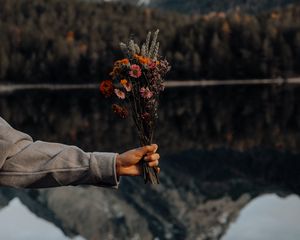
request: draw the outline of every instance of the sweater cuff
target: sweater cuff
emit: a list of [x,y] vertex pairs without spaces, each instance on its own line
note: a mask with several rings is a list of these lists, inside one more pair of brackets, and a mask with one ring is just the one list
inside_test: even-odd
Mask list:
[[91,153],[90,164],[90,171],[95,181],[94,185],[104,187],[109,187],[113,188],[118,189],[120,182],[120,178],[117,174],[116,167],[116,159],[117,153],[96,152],[92,152],[94,153]]

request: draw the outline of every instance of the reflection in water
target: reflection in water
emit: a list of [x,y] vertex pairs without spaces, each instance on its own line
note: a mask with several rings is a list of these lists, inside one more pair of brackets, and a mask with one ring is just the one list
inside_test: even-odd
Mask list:
[[[260,147],[299,152],[300,146],[300,87],[285,86],[287,87],[226,86],[228,87],[168,89],[162,94],[158,127],[156,134],[156,140],[160,146],[160,152],[169,154],[190,149],[213,149],[217,147],[225,147],[237,149],[242,151],[253,147]],[[22,91],[12,94],[0,95],[0,115],[10,122],[17,128],[29,132],[36,139],[53,140],[78,145],[88,150],[102,149],[112,151],[125,149],[134,146],[138,143],[137,134],[130,121],[119,119],[112,114],[111,106],[107,100],[102,97],[98,91],[64,91],[60,92],[42,91],[38,92]]]
[[281,198],[274,194],[267,194],[259,197],[250,202],[241,212],[236,222],[231,225],[228,231],[222,239],[223,240],[241,240],[239,239],[248,240],[283,240],[281,239],[290,240],[294,240],[299,239],[300,233],[299,225],[300,219],[300,198],[295,195],[291,195],[285,198]]
[[[168,89],[163,96],[160,112],[160,119],[156,142],[160,145],[161,161],[161,184],[157,186],[145,186],[140,178],[124,178],[118,191],[93,187],[64,187],[52,189],[30,190],[24,191],[0,188],[0,205],[4,206],[16,196],[33,212],[38,216],[52,222],[68,236],[80,235],[88,239],[102,239],[109,240],[128,239],[143,240],[162,239],[213,240],[220,239],[236,219],[240,212],[252,200],[265,193],[299,194],[300,174],[299,150],[300,144],[300,100],[299,87],[234,87],[187,89]],[[87,151],[101,150],[106,151],[121,151],[135,146],[138,142],[134,128],[129,127],[131,122],[118,120],[111,112],[111,107],[96,91],[34,92],[23,91],[0,96],[0,115],[11,123],[16,128],[29,133],[36,139],[47,141],[55,141],[76,145]]]
[[[69,240],[70,238],[65,236],[61,230],[54,225],[54,224],[37,217],[31,212],[30,212],[26,206],[22,204],[18,198],[15,198],[10,201],[8,206],[5,207],[0,210],[0,227],[1,239],[10,240],[20,240],[24,239],[37,240],[43,239],[44,240]],[[81,237],[77,236],[71,240],[85,240]]]

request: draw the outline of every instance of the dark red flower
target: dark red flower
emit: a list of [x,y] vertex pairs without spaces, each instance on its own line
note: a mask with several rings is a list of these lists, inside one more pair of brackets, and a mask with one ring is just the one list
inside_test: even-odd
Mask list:
[[146,112],[141,115],[141,116],[144,121],[148,122],[150,119],[151,115],[148,113]]
[[148,68],[152,70],[156,68],[157,64],[157,62],[155,61],[150,61],[148,64]]
[[117,104],[113,104],[112,107],[114,113],[115,113],[122,118],[127,118],[129,114],[128,110],[124,107],[121,106]]
[[101,93],[105,96],[108,97],[112,95],[114,91],[114,89],[113,84],[111,80],[105,80],[103,81],[102,81],[99,88]]

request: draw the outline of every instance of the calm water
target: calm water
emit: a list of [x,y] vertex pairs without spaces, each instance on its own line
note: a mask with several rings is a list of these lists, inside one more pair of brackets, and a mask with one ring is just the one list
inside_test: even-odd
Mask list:
[[[247,240],[266,239],[298,239],[300,235],[299,223],[300,219],[300,201],[299,196],[293,195],[283,198],[273,194],[268,194],[256,198],[245,207],[241,211],[235,222],[230,225],[228,230],[221,239],[224,240],[238,240],[243,239]],[[52,223],[36,216],[26,206],[22,204],[17,197],[10,201],[9,205],[0,210],[1,228],[1,238],[8,240],[25,239],[68,240],[66,239],[81,240],[85,240],[80,235],[72,238],[65,236],[61,230]],[[20,231],[15,232],[15,226],[19,227]]]
[[[28,190],[0,189],[0,203],[1,239],[40,239],[43,235],[51,239],[128,239],[220,239],[224,240],[249,239],[296,239],[300,234],[298,225],[300,218],[300,165],[299,161],[300,129],[300,88],[289,86],[227,86],[201,88],[167,89],[161,99],[160,118],[156,135],[156,141],[160,146],[162,174],[160,186],[144,186],[140,178],[123,178],[121,188],[117,191],[92,187],[67,187],[38,190]],[[74,144],[88,151],[121,151],[137,146],[138,141],[134,127],[129,120],[119,120],[111,113],[110,104],[95,91],[90,90],[62,91],[54,92],[46,91],[23,91],[0,95],[0,115],[17,128],[30,134],[36,139]],[[22,230],[17,233],[10,227],[12,222],[16,223]]]
[[232,223],[222,240],[234,240],[243,239],[247,240],[266,239],[298,239],[300,235],[299,223],[300,213],[300,200],[298,195],[291,195],[287,197],[279,197],[274,194],[268,194],[257,197],[253,200],[243,209],[242,209],[236,222]]
[[[50,222],[38,217],[25,206],[17,197],[11,200],[7,206],[2,208],[0,212],[1,226],[0,225],[1,234],[1,238],[8,240],[24,239],[28,239],[63,240],[67,240],[71,238],[65,236],[61,229],[60,229]],[[78,236],[71,239],[78,240],[84,240],[84,238]],[[18,227],[18,231],[16,231],[16,226]]]

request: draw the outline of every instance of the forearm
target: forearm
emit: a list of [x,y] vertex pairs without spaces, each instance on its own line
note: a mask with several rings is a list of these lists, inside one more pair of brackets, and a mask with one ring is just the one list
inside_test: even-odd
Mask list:
[[0,119],[0,153],[2,166],[0,172],[0,185],[4,186],[28,188],[32,188],[53,187],[71,185],[82,185],[87,184],[106,187],[118,188],[119,182],[116,171],[116,153],[85,152],[76,146],[70,146],[62,144],[39,141],[34,142],[30,136],[14,129]]

